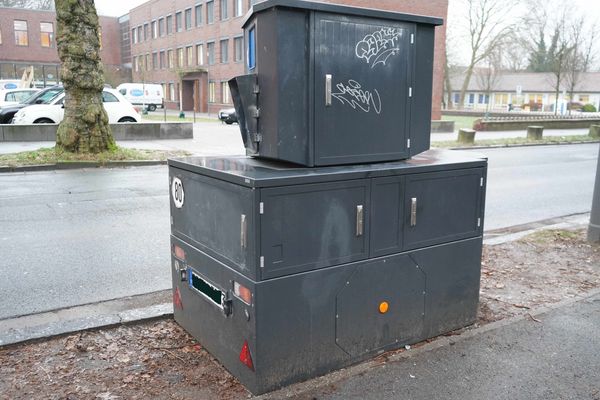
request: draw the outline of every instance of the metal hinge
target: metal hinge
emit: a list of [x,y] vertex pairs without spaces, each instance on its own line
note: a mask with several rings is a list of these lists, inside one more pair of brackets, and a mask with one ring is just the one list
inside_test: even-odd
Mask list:
[[478,218],[477,221],[477,227],[480,227],[481,225],[481,218]]
[[259,94],[260,93],[260,89],[258,84],[255,84],[254,87],[253,93],[255,94]]
[[262,140],[262,134],[261,134],[257,132],[252,134],[251,133],[252,139],[253,141],[257,143],[261,142]]
[[264,256],[260,256],[260,268],[264,268]]
[[252,111],[252,115],[250,115],[254,118],[259,119],[260,117],[260,110],[261,109],[257,108]]
[[409,87],[409,89],[408,94],[409,92],[408,96],[411,97],[412,97],[412,87]]
[[414,34],[411,33],[410,36],[410,44],[414,44]]
[[259,204],[259,214],[262,214],[260,215],[264,214],[264,204],[265,203],[261,202]]
[[480,187],[483,187],[484,182],[484,178],[482,176],[480,179]]
[[407,139],[407,148],[410,148],[411,146],[411,140],[409,139]]

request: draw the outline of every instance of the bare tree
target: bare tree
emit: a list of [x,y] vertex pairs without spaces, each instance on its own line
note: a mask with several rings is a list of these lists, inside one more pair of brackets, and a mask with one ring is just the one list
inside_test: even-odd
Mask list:
[[466,68],[463,82],[461,87],[459,99],[459,105],[463,105],[466,92],[476,66],[498,48],[511,31],[512,25],[507,23],[509,14],[512,10],[512,5],[515,4],[514,0],[465,0],[468,10],[466,23],[468,27],[469,57]]
[[487,99],[486,104],[486,112],[489,112],[491,94],[498,84],[501,77],[502,63],[502,58],[500,50],[497,49],[486,56],[484,60],[484,67],[477,70],[475,74],[479,86],[483,91]]
[[0,7],[17,8],[31,9],[38,10],[54,10],[54,0],[0,0]]

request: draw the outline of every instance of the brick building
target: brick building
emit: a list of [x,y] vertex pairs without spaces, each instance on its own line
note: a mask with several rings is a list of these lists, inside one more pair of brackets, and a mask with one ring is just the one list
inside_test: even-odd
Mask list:
[[[214,113],[221,108],[232,105],[227,83],[230,78],[244,73],[243,56],[244,49],[243,42],[242,22],[253,0],[150,0],[130,11],[130,32],[133,82],[161,83],[164,89],[166,106],[170,108]],[[418,0],[323,0],[328,2],[362,7],[377,8],[400,12],[447,18],[448,0],[430,0],[425,2]],[[442,99],[446,26],[436,27],[436,40],[433,91],[433,110],[432,119],[441,119],[440,107]]]
[[[31,10],[25,9],[0,7],[0,79],[21,79],[25,67],[34,66],[34,78],[37,85],[49,85],[57,82],[60,72],[60,62],[56,46],[56,15],[54,11]],[[130,71],[123,67],[121,45],[107,45],[121,42],[119,18],[105,17],[99,17],[102,48],[101,57],[104,65],[107,82],[114,84],[129,78]]]

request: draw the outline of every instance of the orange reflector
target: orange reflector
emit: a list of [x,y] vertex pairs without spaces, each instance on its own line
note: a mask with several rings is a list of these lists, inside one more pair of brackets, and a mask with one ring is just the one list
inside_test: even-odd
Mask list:
[[252,305],[252,293],[249,289],[242,285],[237,282],[234,281],[234,294],[239,298],[245,303],[248,305]]
[[388,303],[384,301],[379,304],[379,312],[383,314],[387,312],[389,308],[389,304]]
[[173,302],[174,306],[182,310],[183,310],[183,306],[180,291],[178,287],[177,287],[173,295]]
[[240,361],[248,367],[253,371],[254,371],[253,361],[252,360],[247,341],[245,340],[239,356]]
[[173,252],[176,258],[178,258],[182,260],[185,260],[185,251],[180,247],[176,245],[174,245],[173,248]]

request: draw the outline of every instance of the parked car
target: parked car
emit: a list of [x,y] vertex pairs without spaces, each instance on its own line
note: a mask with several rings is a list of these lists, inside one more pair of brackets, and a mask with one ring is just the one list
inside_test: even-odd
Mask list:
[[26,100],[20,103],[13,105],[11,105],[0,108],[0,124],[6,124],[10,123],[17,111],[25,107],[35,104],[47,104],[54,100],[58,95],[62,94],[64,90],[62,86],[53,86],[42,90],[34,94]]
[[236,124],[238,121],[237,115],[235,109],[236,108],[229,108],[227,109],[223,109],[218,112],[218,118],[223,122],[224,122],[229,125],[235,122]]
[[17,89],[10,89],[0,90],[0,108],[10,105],[18,104],[26,100],[30,97],[35,93],[39,91],[38,89],[19,88]]
[[[64,92],[48,104],[36,104],[25,107],[19,110],[15,115],[12,122],[15,124],[56,123],[60,123],[64,116]],[[132,122],[140,122],[141,118],[132,105],[116,90],[105,88],[102,93],[103,104],[108,116],[109,123]]]
[[116,89],[132,104],[146,106],[148,111],[155,111],[159,105],[162,109],[164,106],[163,88],[160,84],[138,83],[122,83]]

